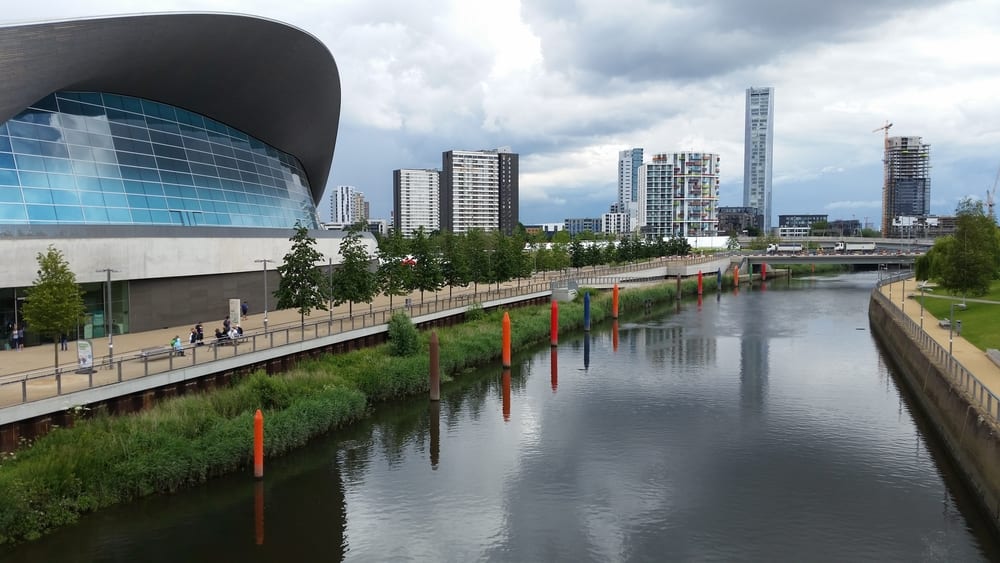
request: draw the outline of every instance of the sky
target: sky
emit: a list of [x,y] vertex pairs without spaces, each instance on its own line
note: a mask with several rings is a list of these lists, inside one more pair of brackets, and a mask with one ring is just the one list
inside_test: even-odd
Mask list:
[[831,3],[796,0],[558,0],[477,2],[465,0],[200,0],[91,0],[5,1],[1,23],[146,12],[201,11],[244,13],[292,24],[318,37],[332,53],[340,72],[342,103],[336,150],[326,194],[318,206],[322,220],[329,219],[331,187],[352,184],[371,202],[371,218],[389,218],[392,205],[392,171],[401,168],[441,168],[441,152],[509,147],[520,156],[520,221],[530,224],[601,215],[616,200],[617,155],[620,150],[641,146],[647,155],[694,150],[721,156],[720,205],[742,205],[745,89],[753,85],[774,87],[773,215],[827,213],[830,219],[857,219],[878,228],[881,205],[883,132],[873,130],[891,121],[890,135],[918,136],[931,145],[931,214],[949,215],[964,196],[984,199],[1000,174],[1000,4],[994,0],[840,0]]

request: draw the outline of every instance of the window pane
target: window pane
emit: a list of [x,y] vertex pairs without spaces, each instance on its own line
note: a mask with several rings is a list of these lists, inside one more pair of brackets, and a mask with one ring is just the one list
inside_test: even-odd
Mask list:
[[33,221],[52,222],[56,220],[56,215],[53,206],[49,205],[27,205],[27,211],[29,220]]
[[22,204],[10,204],[0,203],[0,220],[5,222],[22,221],[27,221],[26,207]]
[[102,203],[102,207],[86,207],[83,209],[84,217],[87,222],[98,223],[104,223],[108,222],[108,214],[106,209],[104,209]]
[[66,206],[56,206],[55,209],[57,219],[61,222],[83,222],[84,219],[82,210],[80,207]]

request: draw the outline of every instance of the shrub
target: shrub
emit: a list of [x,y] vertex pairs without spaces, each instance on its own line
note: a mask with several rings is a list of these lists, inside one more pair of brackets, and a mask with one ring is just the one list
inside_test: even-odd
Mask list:
[[466,322],[477,321],[482,320],[486,316],[485,312],[482,307],[481,303],[472,303],[466,311],[464,319]]
[[419,333],[409,317],[403,313],[397,313],[392,316],[388,326],[388,338],[390,346],[390,354],[394,356],[409,356],[415,354],[419,349]]

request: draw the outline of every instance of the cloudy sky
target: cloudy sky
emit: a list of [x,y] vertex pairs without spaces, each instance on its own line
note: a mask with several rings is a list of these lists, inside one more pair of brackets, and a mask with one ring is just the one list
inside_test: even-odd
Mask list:
[[[374,218],[389,218],[394,168],[440,168],[442,151],[510,147],[521,156],[520,206],[523,223],[554,222],[570,217],[599,215],[614,201],[618,150],[643,146],[647,155],[691,149],[721,154],[721,204],[741,206],[745,88],[752,86],[775,87],[774,213],[818,213],[879,223],[882,174],[882,135],[872,130],[891,120],[891,135],[921,136],[932,147],[932,214],[950,214],[963,196],[985,197],[1000,168],[1000,6],[995,0],[839,0],[833,3],[798,0],[558,0],[477,2],[465,0],[302,0],[297,2],[257,0],[109,0],[15,1],[5,3],[1,19],[6,23],[58,18],[157,11],[211,11],[238,12],[276,19],[305,29],[326,43],[339,65],[343,91],[340,129],[329,186],[349,184],[366,193]],[[320,204],[322,218],[330,217],[327,199]]]

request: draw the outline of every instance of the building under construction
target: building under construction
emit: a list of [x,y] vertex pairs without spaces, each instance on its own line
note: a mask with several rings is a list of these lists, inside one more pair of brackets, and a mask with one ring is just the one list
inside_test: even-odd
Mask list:
[[930,214],[930,164],[929,157],[930,145],[923,143],[921,137],[886,137],[884,158],[885,168],[885,180],[883,188],[883,198],[881,232],[884,237],[899,237],[904,235],[894,225],[894,219],[898,217],[924,217]]

